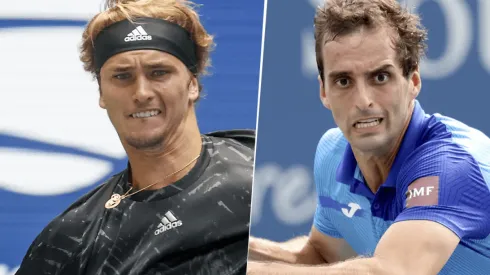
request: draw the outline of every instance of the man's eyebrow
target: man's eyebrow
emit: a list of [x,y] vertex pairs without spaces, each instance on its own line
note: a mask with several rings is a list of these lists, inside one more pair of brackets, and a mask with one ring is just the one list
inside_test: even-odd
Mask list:
[[148,69],[163,68],[175,68],[175,66],[174,65],[169,63],[170,62],[158,61],[152,61],[154,62],[150,62],[144,65],[144,67]]
[[333,71],[328,74],[328,78],[333,79],[347,76],[353,73],[351,72],[353,71]]
[[386,64],[382,65],[379,67],[366,73],[366,75],[371,76],[375,75],[381,72],[391,68],[395,68],[394,67],[390,62],[390,64]]
[[124,72],[128,71],[133,67],[129,65],[114,65],[108,68],[110,71],[117,72]]
[[[339,71],[333,71],[328,74],[328,78],[333,79],[349,76],[349,75],[353,74],[353,72],[348,70],[343,70]],[[382,71],[392,68],[394,68],[394,67],[391,63],[389,64],[384,64],[379,67],[367,72],[366,75],[371,76],[377,74]]]

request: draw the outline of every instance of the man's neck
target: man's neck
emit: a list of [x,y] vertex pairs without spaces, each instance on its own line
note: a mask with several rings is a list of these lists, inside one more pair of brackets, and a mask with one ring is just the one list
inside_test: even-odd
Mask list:
[[131,165],[131,172],[132,178],[130,179],[133,189],[138,190],[146,187],[152,184],[157,183],[145,190],[154,190],[162,188],[171,184],[181,179],[193,168],[202,149],[202,141],[200,132],[195,117],[191,115],[188,119],[183,127],[168,143],[163,145],[162,149],[148,152],[137,150],[127,150],[129,161]]
[[411,120],[414,108],[414,105],[412,104],[402,132],[385,153],[376,155],[374,154],[366,154],[352,148],[356,160],[364,178],[365,182],[372,192],[376,193],[381,185],[387,180],[390,171],[393,163],[397,155],[404,136]]
[[360,170],[364,178],[365,182],[372,192],[376,193],[379,188],[386,180],[389,174],[390,170],[395,158],[399,148],[399,145],[397,145],[387,154],[378,156],[372,155],[365,155],[360,153],[353,150],[356,159]]

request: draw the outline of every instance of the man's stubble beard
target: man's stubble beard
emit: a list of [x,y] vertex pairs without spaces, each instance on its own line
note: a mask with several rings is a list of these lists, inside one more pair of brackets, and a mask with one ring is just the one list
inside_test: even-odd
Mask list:
[[162,147],[166,139],[163,133],[159,133],[153,135],[149,137],[136,137],[130,136],[126,137],[126,143],[130,146],[138,150],[150,150]]
[[163,149],[168,146],[172,143],[175,143],[177,139],[181,138],[187,122],[187,115],[189,110],[187,110],[179,120],[179,122],[169,128],[162,130],[161,128],[158,132],[143,136],[139,136],[129,135],[125,137],[126,144],[138,150],[151,151],[158,149]]

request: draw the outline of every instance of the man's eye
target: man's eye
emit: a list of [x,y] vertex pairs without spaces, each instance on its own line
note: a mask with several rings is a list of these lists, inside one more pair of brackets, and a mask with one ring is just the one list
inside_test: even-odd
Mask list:
[[152,71],[152,76],[155,77],[162,76],[166,74],[167,72],[164,70],[156,70]]
[[122,80],[130,78],[131,75],[128,73],[120,73],[122,74],[117,74],[113,76],[113,77],[117,79]]
[[349,86],[351,84],[349,79],[345,78],[340,78],[342,79],[339,79],[335,81],[336,85],[340,86],[341,88],[345,88]]
[[387,73],[380,73],[376,75],[374,79],[377,84],[383,84],[387,82],[390,78],[389,74]]

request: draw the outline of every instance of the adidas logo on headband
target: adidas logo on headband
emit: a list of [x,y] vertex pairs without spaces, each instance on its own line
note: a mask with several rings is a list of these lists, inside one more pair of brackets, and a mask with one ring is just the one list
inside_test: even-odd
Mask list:
[[123,51],[129,51],[141,49],[150,49],[163,51],[176,57],[194,74],[198,75],[198,68],[196,52],[196,44],[192,38],[192,34],[178,24],[163,19],[148,17],[138,17],[137,22],[126,19],[110,25],[98,34],[93,46],[94,52],[94,59],[98,72],[105,62],[112,56]]
[[147,33],[141,26],[137,26],[132,32],[128,34],[124,40],[126,42],[142,40],[152,40],[152,36],[147,34]]

